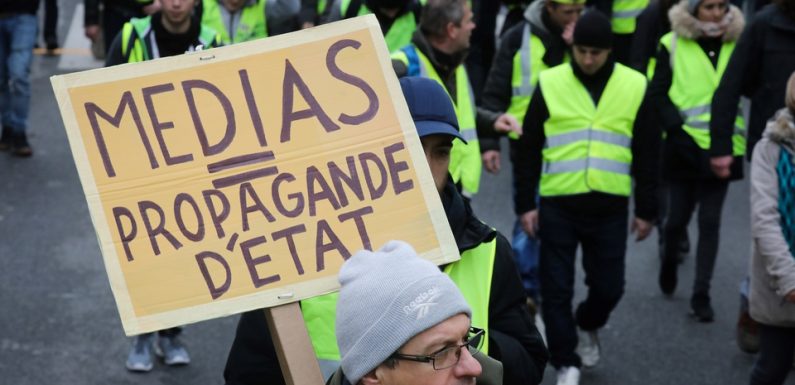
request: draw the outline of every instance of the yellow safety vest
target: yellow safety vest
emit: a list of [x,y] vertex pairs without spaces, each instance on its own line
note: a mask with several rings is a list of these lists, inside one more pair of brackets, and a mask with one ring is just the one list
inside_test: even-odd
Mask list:
[[[684,122],[682,127],[692,138],[701,149],[708,150],[711,145],[709,126],[711,114],[712,97],[719,84],[735,46],[735,42],[724,42],[719,53],[717,68],[714,67],[704,51],[695,41],[677,36],[674,32],[670,32],[661,38],[661,44],[670,52],[670,62],[673,78],[668,94],[671,100],[679,110]],[[732,138],[734,156],[742,156],[745,152],[746,147],[745,130],[745,121],[740,108],[736,117],[734,134]]]
[[630,172],[632,161],[631,146],[634,122],[646,90],[646,78],[641,74],[617,62],[596,106],[587,90],[575,76],[570,64],[562,64],[543,72],[540,76],[541,91],[549,111],[549,118],[544,125],[546,143],[542,151],[543,167],[539,190],[541,196],[562,196],[586,193],[594,191],[621,196],[629,196],[631,191],[631,179]]
[[613,0],[612,11],[612,18],[611,22],[612,26],[612,31],[617,34],[631,34],[635,32],[636,28],[636,22],[637,18],[648,5],[650,0]]
[[[546,48],[540,38],[532,33],[530,24],[525,22],[522,34],[522,45],[513,58],[512,75],[511,87],[512,85],[512,94],[510,104],[507,112],[516,118],[520,125],[523,123],[532,95],[538,82],[538,77],[540,72],[549,68],[543,61],[543,58],[546,53]],[[507,135],[512,139],[518,139],[518,134],[511,132]],[[564,62],[569,62],[569,56],[567,52],[564,57]]]
[[234,38],[230,38],[226,26],[221,17],[220,5],[218,0],[203,0],[202,24],[210,26],[218,32],[221,42],[226,45],[257,39],[267,36],[267,31],[266,6],[267,0],[257,0],[255,4],[244,6],[237,28],[234,34]]
[[[154,33],[151,24],[151,16],[147,16],[142,18],[133,18],[122,27],[122,35],[121,44],[122,56],[127,58],[127,63],[140,62],[159,58],[160,56]],[[199,39],[199,43],[205,48],[210,48],[217,47],[219,43],[216,32],[210,28],[202,25],[200,30]]]
[[[472,326],[484,329],[488,334],[489,302],[491,285],[496,249],[496,239],[489,242],[481,243],[478,247],[462,252],[460,260],[447,266],[444,271],[458,287],[472,309]],[[335,331],[336,305],[339,293],[335,292],[301,301],[301,307],[307,329],[317,357],[320,361],[333,362],[339,362],[341,358],[337,344]],[[488,355],[489,348],[488,335],[486,333],[481,351]]]
[[[460,65],[456,70],[456,84],[457,96],[454,103],[461,134],[467,143],[455,140],[451,152],[449,170],[454,182],[460,183],[467,195],[475,194],[479,189],[479,185],[482,167],[479,143],[475,123],[476,111],[474,95],[464,66]],[[391,54],[392,58],[401,61],[409,67],[409,77],[417,75],[435,80],[446,89],[445,85],[433,67],[428,58],[413,45],[409,45]],[[418,67],[417,74],[412,73],[412,67]]]
[[[417,30],[418,20],[415,20],[415,16],[414,12],[410,11],[402,15],[394,21],[389,30],[385,33],[384,37],[390,52],[397,50],[411,43],[411,38],[415,30]],[[342,0],[340,3],[340,15],[344,18],[348,11],[351,0]],[[371,14],[371,10],[362,4],[356,14],[359,16]],[[420,5],[424,5],[428,0],[420,0]],[[414,1],[412,1],[412,8],[414,5]]]

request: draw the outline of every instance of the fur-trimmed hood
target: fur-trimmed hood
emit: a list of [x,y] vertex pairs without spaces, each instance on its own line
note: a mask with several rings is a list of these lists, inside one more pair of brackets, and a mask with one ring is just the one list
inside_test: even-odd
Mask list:
[[[697,39],[702,37],[703,33],[698,27],[698,19],[688,11],[688,0],[681,0],[670,9],[668,14],[672,30],[679,36],[690,39]],[[729,12],[732,16],[732,20],[722,38],[724,42],[736,41],[742,32],[745,25],[745,19],[741,10],[734,5],[730,5]]]
[[791,153],[795,153],[795,119],[791,110],[785,107],[776,112],[773,118],[768,121],[764,134],[765,137],[774,142],[787,148]]

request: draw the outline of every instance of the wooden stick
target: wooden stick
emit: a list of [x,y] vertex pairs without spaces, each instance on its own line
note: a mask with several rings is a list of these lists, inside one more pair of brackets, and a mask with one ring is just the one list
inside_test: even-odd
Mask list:
[[303,319],[299,304],[296,302],[264,309],[268,326],[272,335],[280,366],[287,385],[323,385],[324,381]]

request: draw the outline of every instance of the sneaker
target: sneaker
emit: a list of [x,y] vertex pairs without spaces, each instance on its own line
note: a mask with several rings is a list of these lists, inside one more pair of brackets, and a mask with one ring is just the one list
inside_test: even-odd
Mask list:
[[186,349],[176,336],[164,336],[160,335],[155,346],[155,354],[163,359],[165,364],[172,366],[181,365],[186,365],[190,363],[190,358]]
[[578,328],[578,344],[575,352],[580,356],[582,365],[587,368],[591,368],[597,365],[600,359],[600,345],[597,333],[596,331],[586,331]]
[[757,353],[759,350],[759,338],[758,323],[752,319],[748,311],[745,310],[740,312],[736,329],[736,341],[739,348],[746,353]]
[[33,152],[31,147],[27,140],[26,134],[23,132],[22,134],[16,135],[12,137],[12,142],[11,146],[12,154],[19,157],[28,157],[32,156]]
[[580,370],[576,367],[570,366],[564,366],[559,369],[557,373],[557,385],[579,385],[580,374]]
[[663,293],[668,296],[672,295],[676,288],[677,284],[677,260],[669,260],[663,257],[661,264],[658,283],[660,288]]
[[126,362],[126,367],[129,371],[138,372],[148,372],[153,368],[152,347],[152,334],[143,334],[135,337]]
[[9,127],[3,127],[1,136],[0,137],[0,151],[6,151],[11,149],[12,145],[12,129]]
[[694,294],[691,299],[691,303],[692,315],[697,321],[706,323],[713,322],[714,318],[714,311],[711,306],[709,296],[706,294]]

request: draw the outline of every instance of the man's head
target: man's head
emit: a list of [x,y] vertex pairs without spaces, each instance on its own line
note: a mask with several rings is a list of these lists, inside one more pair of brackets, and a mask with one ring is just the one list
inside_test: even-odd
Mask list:
[[[465,342],[470,340],[470,323],[471,311],[465,299],[451,279],[432,263],[419,257],[409,244],[398,241],[391,241],[375,252],[360,251],[343,264],[338,277],[341,285],[337,307],[336,332],[343,371],[352,384],[373,385],[437,385],[472,384],[482,369]],[[429,356],[434,359],[417,358]]]
[[243,8],[247,2],[249,0],[221,0],[222,4],[227,10],[231,12],[235,12]]
[[167,30],[178,33],[185,32],[189,28],[196,0],[161,0],[162,23]]
[[552,22],[554,23],[562,29],[571,24],[576,23],[585,6],[585,2],[564,0],[546,0],[545,4],[545,8]]
[[468,49],[470,45],[470,36],[475,26],[472,12],[466,0],[428,0],[422,11],[419,27],[422,32],[435,47],[445,53],[452,54]]
[[444,89],[435,81],[427,78],[417,77],[405,77],[400,79],[400,84],[423,147],[437,190],[441,193],[447,181],[450,153],[455,137],[465,142],[459,131],[458,120],[451,99]]
[[573,38],[573,54],[576,65],[587,75],[592,75],[599,71],[606,63],[612,48],[612,42],[613,36],[610,21],[599,11],[593,10],[583,14],[578,21],[574,29]]

